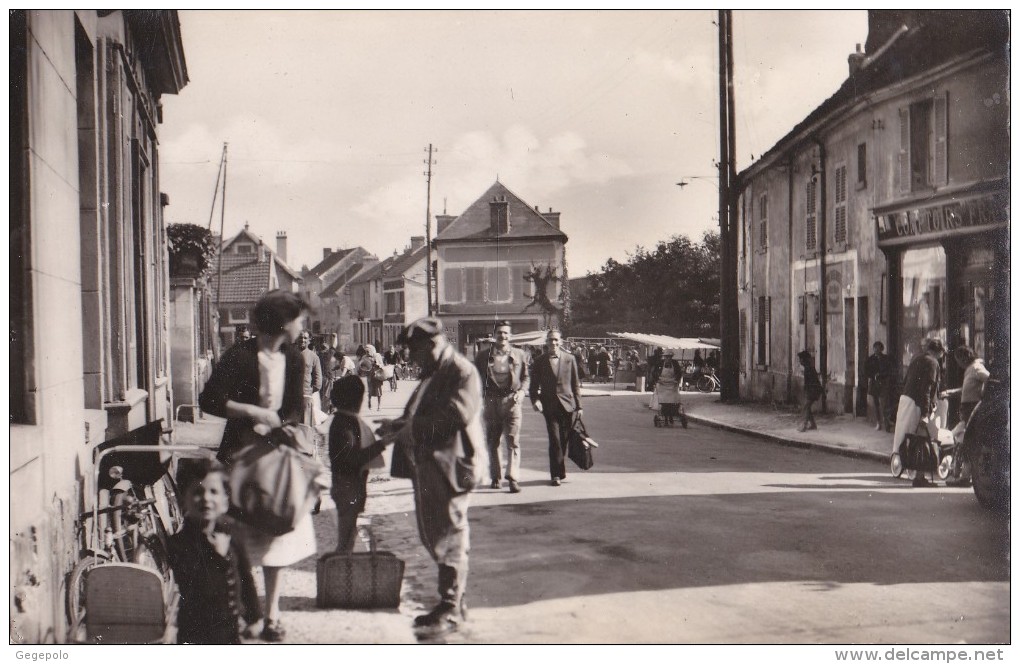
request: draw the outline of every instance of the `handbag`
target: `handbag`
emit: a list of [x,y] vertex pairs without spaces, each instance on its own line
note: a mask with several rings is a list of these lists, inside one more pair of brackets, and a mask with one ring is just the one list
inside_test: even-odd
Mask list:
[[230,461],[230,514],[236,519],[270,535],[277,536],[291,532],[301,520],[309,515],[322,490],[329,487],[332,478],[323,464],[309,454],[299,451],[290,444],[304,445],[306,436],[298,427],[291,426],[275,430],[268,436],[253,435],[254,440],[235,454]]
[[599,446],[588,434],[584,424],[580,416],[576,416],[571,429],[568,434],[567,449],[567,455],[580,469],[587,470],[594,466],[593,449]]
[[378,551],[374,535],[369,529],[369,551],[356,553],[337,552],[325,554],[318,559],[316,567],[316,583],[317,587],[316,602],[318,607],[363,608],[395,608],[399,606],[405,563],[392,553]]
[[408,455],[410,450],[406,450],[403,445],[398,442],[393,445],[390,472],[390,476],[394,478],[410,479],[414,479],[414,466],[413,462]]

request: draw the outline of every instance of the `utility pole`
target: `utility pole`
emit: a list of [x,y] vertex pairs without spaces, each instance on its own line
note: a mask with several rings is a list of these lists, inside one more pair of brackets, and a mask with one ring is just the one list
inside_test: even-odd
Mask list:
[[733,80],[732,10],[719,10],[719,87],[720,99],[719,110],[720,132],[719,187],[719,213],[721,256],[720,295],[720,326],[721,360],[720,364],[721,398],[722,402],[736,402],[739,397],[739,318],[736,288],[736,222],[733,202],[737,189],[735,165],[735,154]]
[[433,162],[432,156],[434,152],[438,152],[438,149],[434,149],[431,142],[426,150],[428,154],[428,158],[425,162],[428,170],[424,173],[427,179],[426,232],[426,248],[427,254],[426,265],[427,306],[428,316],[434,316],[438,305],[438,298],[436,297],[436,307],[433,306],[433,286],[431,238],[431,214],[430,210],[431,198],[431,189],[432,167],[437,162]]
[[227,150],[228,144],[224,142],[222,162],[223,186],[221,192],[221,212],[220,235],[218,254],[218,270],[216,300],[217,321],[220,313],[220,305],[222,289],[222,275],[223,271],[222,252],[224,237],[223,238],[225,219],[225,202],[227,179]]

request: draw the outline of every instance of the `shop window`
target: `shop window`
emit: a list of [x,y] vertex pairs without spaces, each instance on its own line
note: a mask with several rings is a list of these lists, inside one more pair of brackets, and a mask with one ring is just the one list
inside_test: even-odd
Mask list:
[[924,341],[931,338],[940,338],[945,344],[947,340],[946,319],[946,253],[941,246],[912,249],[905,251],[902,257],[902,314],[899,356],[904,376],[912,358],[922,351]]
[[847,243],[847,169],[846,165],[842,165],[835,168],[834,215],[834,241],[837,243]]
[[817,182],[814,176],[807,182],[806,189],[806,199],[805,246],[806,250],[811,251],[815,250],[817,246]]
[[919,191],[946,184],[948,180],[947,165],[947,140],[948,136],[947,95],[943,93],[933,98],[916,102],[899,110],[900,132],[900,151],[898,157],[898,167],[901,192]]
[[762,194],[759,199],[759,222],[758,220],[760,248],[766,252],[768,245],[768,201],[767,194]]

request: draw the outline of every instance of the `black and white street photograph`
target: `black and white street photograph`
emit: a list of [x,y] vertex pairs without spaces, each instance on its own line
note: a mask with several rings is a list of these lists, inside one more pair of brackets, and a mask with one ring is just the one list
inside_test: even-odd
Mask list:
[[[109,652],[179,662],[179,646],[280,646],[289,654],[511,661],[537,657],[633,657],[653,661],[1009,661],[1011,657],[1011,10],[995,9],[362,8],[354,9],[9,9],[10,159],[9,658],[97,661]],[[279,651],[245,650],[264,662]]]

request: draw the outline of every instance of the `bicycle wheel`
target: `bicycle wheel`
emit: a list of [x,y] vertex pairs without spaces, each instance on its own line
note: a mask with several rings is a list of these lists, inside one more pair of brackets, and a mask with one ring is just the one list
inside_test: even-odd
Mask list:
[[90,555],[76,562],[68,579],[66,597],[66,606],[69,629],[69,641],[74,642],[81,641],[79,632],[84,625],[86,608],[86,592],[85,583],[89,570],[109,562],[105,557]]
[[715,386],[714,382],[710,376],[701,376],[698,380],[697,385],[698,389],[702,392],[706,393],[710,393],[714,391]]

